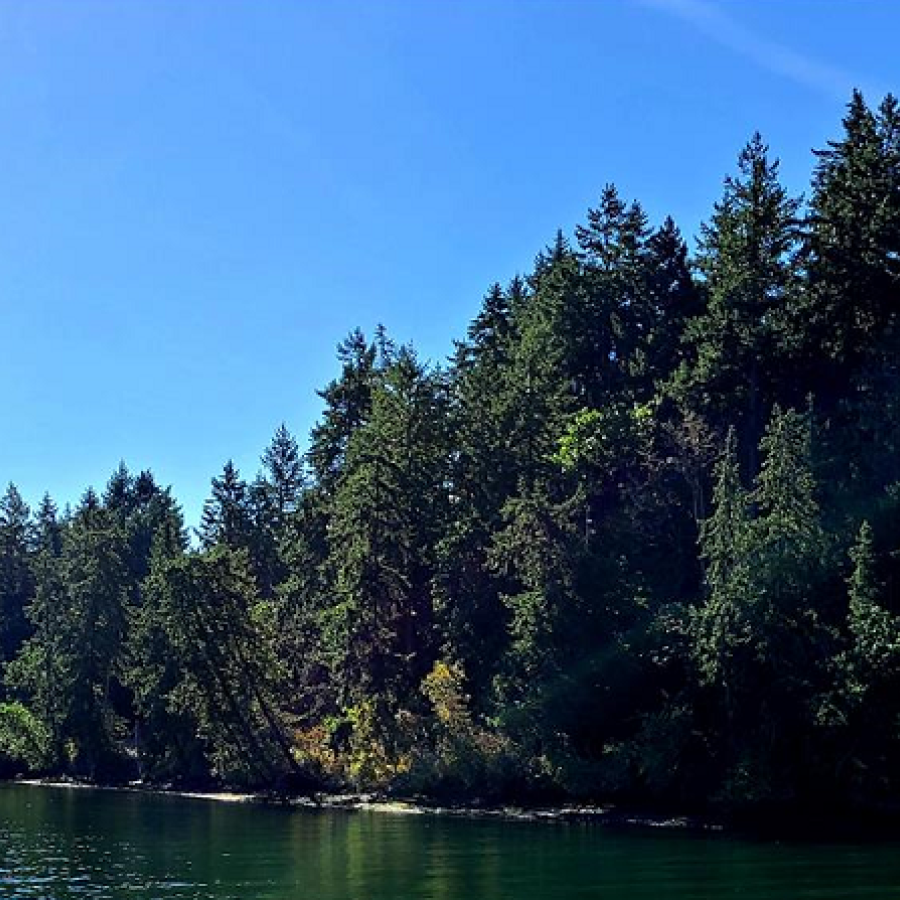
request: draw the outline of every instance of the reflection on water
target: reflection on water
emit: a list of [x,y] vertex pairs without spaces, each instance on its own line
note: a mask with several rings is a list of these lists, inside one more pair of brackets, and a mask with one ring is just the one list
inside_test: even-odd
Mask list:
[[900,896],[900,848],[890,844],[802,845],[741,841],[720,836],[611,831],[598,826],[485,822],[365,813],[306,812],[97,791],[8,786],[0,788],[0,898],[127,898],[213,900],[410,900],[429,897],[444,900],[559,900],[563,898],[643,898],[657,900],[738,897],[753,900],[789,898],[886,898]]

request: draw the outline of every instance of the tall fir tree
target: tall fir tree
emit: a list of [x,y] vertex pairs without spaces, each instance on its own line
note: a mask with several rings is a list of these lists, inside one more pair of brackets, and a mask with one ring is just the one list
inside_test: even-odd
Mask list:
[[446,516],[445,376],[422,365],[409,348],[401,348],[374,393],[370,421],[353,436],[334,503],[329,529],[329,567],[337,603],[329,612],[329,640],[334,649],[333,673],[344,706],[365,697],[374,698],[385,711],[394,710],[432,667],[436,650],[433,587],[436,548]]
[[33,597],[34,581],[29,557],[32,540],[32,527],[30,510],[16,487],[11,483],[0,500],[0,663],[7,663],[15,657],[30,630],[25,610]]
[[213,479],[211,495],[204,505],[199,532],[200,541],[203,547],[208,549],[218,545],[228,546],[233,549],[248,548],[252,542],[253,520],[247,483],[241,477],[234,463],[230,460],[225,463],[221,476]]
[[769,157],[768,147],[757,133],[738,156],[738,175],[726,178],[724,196],[716,205],[711,220],[703,225],[698,260],[707,298],[705,313],[693,319],[686,333],[690,356],[675,382],[685,407],[714,417],[714,424],[734,423],[748,481],[752,481],[759,469],[757,448],[772,405],[781,398],[799,402],[803,398],[791,396],[791,381],[786,377],[794,346],[790,312],[799,288],[799,199],[791,197],[779,181],[779,162]]

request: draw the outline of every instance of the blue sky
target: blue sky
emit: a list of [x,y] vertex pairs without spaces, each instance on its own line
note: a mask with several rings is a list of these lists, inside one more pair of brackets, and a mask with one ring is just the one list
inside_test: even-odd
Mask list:
[[334,346],[352,327],[385,323],[397,340],[412,340],[425,356],[440,361],[475,312],[487,285],[524,269],[559,226],[569,231],[610,180],[658,219],[670,212],[689,234],[707,213],[743,142],[759,128],[782,160],[785,182],[803,191],[813,162],[810,149],[837,135],[844,102],[855,84],[872,96],[900,88],[900,4],[879,0],[755,0],[402,0],[242,0],[0,0],[0,481],[15,481],[32,502],[47,488],[61,504],[76,500],[88,483],[101,487],[121,458],[135,469],[149,467],[174,490],[194,525],[212,477],[229,456],[251,477],[263,448],[281,420],[304,440],[320,408],[314,392],[336,373]]

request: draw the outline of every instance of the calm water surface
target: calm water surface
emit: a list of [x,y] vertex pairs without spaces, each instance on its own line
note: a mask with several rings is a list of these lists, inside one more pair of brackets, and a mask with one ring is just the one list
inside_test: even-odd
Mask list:
[[597,826],[485,822],[365,813],[307,812],[98,791],[0,786],[0,898],[127,898],[211,900],[403,900],[565,900],[581,898],[668,900],[692,898],[734,898],[774,900],[804,898],[900,898],[900,845],[889,843],[815,845],[758,842],[671,832],[614,831]]

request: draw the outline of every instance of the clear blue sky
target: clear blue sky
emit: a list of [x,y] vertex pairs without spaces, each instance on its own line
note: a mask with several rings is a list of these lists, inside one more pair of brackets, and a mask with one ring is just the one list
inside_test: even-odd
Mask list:
[[854,84],[874,95],[900,88],[900,5],[884,0],[723,2],[719,0],[345,0],[145,0],[0,0],[0,481],[14,480],[32,502],[47,488],[61,504],[76,500],[88,483],[101,487],[120,459],[172,485],[193,525],[212,477],[230,455],[248,477],[275,427],[283,420],[303,441],[320,408],[314,391],[335,374],[334,346],[351,327],[385,323],[397,339],[414,341],[425,356],[441,360],[476,310],[485,287],[526,267],[559,226],[570,231],[609,180],[658,218],[670,212],[689,234],[706,215],[741,145],[757,127],[783,159],[785,181],[802,191],[812,164],[810,149],[837,135],[844,102]]

